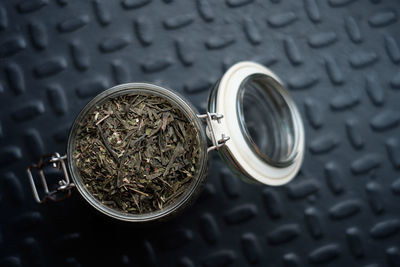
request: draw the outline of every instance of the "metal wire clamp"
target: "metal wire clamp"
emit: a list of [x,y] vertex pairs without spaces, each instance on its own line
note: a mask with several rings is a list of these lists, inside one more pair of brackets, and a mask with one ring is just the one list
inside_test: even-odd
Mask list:
[[211,136],[211,140],[213,144],[213,146],[208,147],[207,152],[209,152],[213,150],[217,150],[225,144],[230,138],[229,136],[225,136],[225,134],[221,134],[221,139],[217,140],[212,123],[212,120],[216,120],[219,124],[224,114],[220,114],[207,112],[206,114],[197,115],[198,117],[199,118],[205,120]]
[[[76,187],[70,180],[66,166],[66,155],[61,156],[56,152],[53,154],[49,154],[41,157],[38,163],[28,166],[27,171],[28,176],[34,197],[37,203],[44,203],[49,199],[53,201],[59,201],[63,200],[67,198],[71,195],[71,188]],[[49,191],[49,190],[43,169],[50,164],[53,168],[62,169],[63,174],[65,179],[60,180],[58,183],[59,186],[53,191]],[[45,195],[40,199],[32,173],[31,169],[37,169],[39,173],[40,178]]]

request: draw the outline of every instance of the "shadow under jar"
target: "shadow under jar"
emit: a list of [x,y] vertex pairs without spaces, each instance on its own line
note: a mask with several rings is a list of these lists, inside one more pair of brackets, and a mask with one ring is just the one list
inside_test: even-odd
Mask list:
[[[50,200],[59,201],[71,195],[71,190],[75,187],[88,203],[103,214],[119,220],[139,223],[144,222],[161,221],[173,217],[195,200],[200,193],[207,176],[208,162],[208,154],[215,149],[231,170],[241,178],[248,182],[276,186],[284,184],[294,178],[302,164],[304,152],[304,131],[301,118],[294,102],[278,77],[267,68],[252,62],[239,62],[228,69],[209,94],[208,113],[200,115],[197,111],[186,99],[176,92],[156,85],[145,83],[131,83],[115,86],[99,94],[86,105],[75,119],[69,134],[66,155],[61,157],[59,153],[43,156],[38,163],[28,167],[27,171],[35,200],[40,203]],[[74,159],[74,154],[79,130],[89,113],[107,101],[123,96],[137,96],[140,95],[154,96],[165,100],[182,113],[190,128],[197,155],[190,179],[185,189],[176,199],[160,209],[142,213],[134,213],[108,206],[89,190]],[[44,167],[49,166],[62,169],[64,176],[55,190],[49,191],[44,172]],[[34,177],[31,172],[37,169],[44,192],[39,196]],[[138,179],[146,177],[135,177]]]

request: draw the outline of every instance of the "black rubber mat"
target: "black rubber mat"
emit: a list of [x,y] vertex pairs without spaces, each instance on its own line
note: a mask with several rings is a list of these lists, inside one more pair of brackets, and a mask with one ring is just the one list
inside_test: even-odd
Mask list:
[[[400,266],[400,2],[395,0],[192,0],[129,0],[117,1],[20,0],[0,2],[0,155],[1,185],[0,266],[247,266]],[[241,60],[253,60],[268,66],[280,76],[290,89],[304,118],[307,141],[307,149],[304,165],[299,175],[287,186],[276,188],[245,184],[230,173],[215,154],[212,158],[208,180],[202,196],[193,206],[171,222],[147,228],[138,228],[110,220],[94,212],[75,191],[69,200],[40,206],[34,202],[25,171],[26,166],[44,153],[57,151],[65,153],[67,134],[75,115],[94,95],[118,83],[138,81],[156,82],[181,92],[204,112],[209,88],[231,64]]]

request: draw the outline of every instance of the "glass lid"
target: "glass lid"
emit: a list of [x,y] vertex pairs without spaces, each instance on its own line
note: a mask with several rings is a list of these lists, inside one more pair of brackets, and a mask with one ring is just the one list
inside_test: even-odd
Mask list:
[[222,157],[228,164],[230,168],[244,178],[264,184],[271,185],[282,185],[294,178],[301,166],[304,153],[304,129],[300,115],[293,100],[277,76],[264,66],[251,62],[240,62],[230,68],[211,92],[209,100],[209,112],[223,114],[224,118],[219,123],[214,121],[212,127],[216,136],[229,136],[230,138],[224,145],[218,149]]

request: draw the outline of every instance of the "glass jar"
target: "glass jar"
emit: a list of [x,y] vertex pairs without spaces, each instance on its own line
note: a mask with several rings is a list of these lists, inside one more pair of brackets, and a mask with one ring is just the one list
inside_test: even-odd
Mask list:
[[[295,177],[302,163],[304,152],[304,132],[302,120],[294,102],[278,77],[267,68],[252,62],[239,62],[231,67],[216,84],[209,95],[207,114],[199,115],[195,107],[182,96],[174,91],[153,84],[143,83],[130,83],[115,86],[101,93],[92,99],[82,110],[73,122],[68,139],[66,155],[62,156],[58,153],[43,156],[38,163],[28,167],[27,171],[35,200],[40,203],[50,200],[58,201],[70,196],[72,188],[76,187],[85,200],[92,206],[103,214],[119,220],[138,223],[164,220],[172,217],[193,202],[199,194],[207,176],[208,162],[208,155],[212,150],[216,150],[232,171],[245,181],[274,186],[285,184]],[[111,98],[133,94],[148,94],[158,96],[167,100],[182,111],[194,127],[199,147],[199,160],[193,180],[185,192],[173,203],[161,210],[142,214],[133,214],[117,210],[104,205],[89,192],[79,174],[72,157],[78,129],[85,116],[96,106]],[[60,181],[57,190],[49,191],[43,169],[48,165],[61,169],[64,175],[64,179]],[[32,172],[33,169],[37,169],[43,186],[44,196],[40,198]]]

